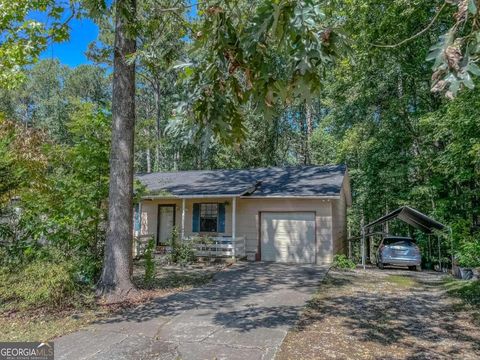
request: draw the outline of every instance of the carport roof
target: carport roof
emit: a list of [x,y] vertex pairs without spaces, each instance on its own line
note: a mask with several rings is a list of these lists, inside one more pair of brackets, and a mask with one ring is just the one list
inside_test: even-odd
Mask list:
[[408,206],[403,206],[376,220],[364,226],[365,230],[379,224],[381,224],[392,219],[397,218],[422,231],[426,233],[431,233],[435,230],[442,230],[446,228],[446,226],[422,213],[419,211]]
[[148,195],[146,197],[154,195],[169,197],[218,196],[226,195],[233,196],[258,197],[336,197],[340,195],[346,173],[346,165],[332,165],[330,166],[311,166],[279,167],[233,170],[180,171],[176,172],[160,172],[139,175],[135,177],[146,187]]

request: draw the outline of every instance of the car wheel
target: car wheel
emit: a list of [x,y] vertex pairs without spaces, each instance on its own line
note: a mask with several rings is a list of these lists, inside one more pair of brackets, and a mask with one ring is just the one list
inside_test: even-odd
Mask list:
[[378,268],[382,270],[384,269],[384,265],[383,262],[378,262]]
[[417,270],[417,266],[408,266],[409,270],[416,271]]

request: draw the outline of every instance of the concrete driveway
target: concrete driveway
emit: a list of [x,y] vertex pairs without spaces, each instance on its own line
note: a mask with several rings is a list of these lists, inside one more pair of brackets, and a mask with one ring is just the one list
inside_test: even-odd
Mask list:
[[273,359],[289,328],[295,323],[302,308],[315,291],[317,285],[326,272],[326,267],[255,263],[235,265],[216,275],[213,282],[203,287],[158,299],[80,331],[55,340],[56,359],[244,359]]

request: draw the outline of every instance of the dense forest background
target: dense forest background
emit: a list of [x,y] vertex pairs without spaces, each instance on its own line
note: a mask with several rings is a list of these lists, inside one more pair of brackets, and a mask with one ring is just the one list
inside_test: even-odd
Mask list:
[[[451,13],[445,11],[427,28],[443,1],[406,1],[351,0],[338,3],[335,10],[348,40],[348,51],[343,52],[335,62],[318,70],[324,76],[318,96],[311,99],[292,98],[286,102],[272,100],[261,112],[255,103],[246,101],[241,107],[243,122],[240,135],[228,141],[207,126],[199,127],[181,118],[179,105],[188,91],[181,65],[191,57],[202,60],[202,48],[192,49],[195,32],[208,22],[208,16],[199,15],[192,26],[185,14],[154,11],[159,2],[140,1],[139,18],[146,24],[139,33],[137,67],[137,85],[135,139],[135,169],[137,173],[198,169],[237,168],[342,163],[347,164],[352,181],[353,205],[349,215],[349,230],[352,235],[359,235],[361,221],[366,223],[402,205],[411,205],[453,228],[454,254],[466,257],[468,247],[479,243],[480,211],[480,89],[463,89],[453,100],[432,91],[432,63],[425,60],[430,48],[453,22]],[[111,103],[112,24],[107,17],[97,20],[101,29],[99,39],[90,46],[88,52],[92,64],[71,68],[54,59],[44,59],[28,69],[26,80],[18,89],[0,89],[0,197],[3,215],[9,215],[10,223],[0,226],[0,236],[10,240],[1,257],[4,265],[16,266],[38,258],[57,256],[41,252],[41,243],[52,243],[86,281],[95,281],[101,264],[107,208]],[[283,72],[282,56],[273,49],[264,64],[274,72]],[[376,44],[395,44],[422,30],[427,31],[400,46],[385,48]],[[451,253],[451,244],[444,241],[442,253],[447,263]],[[244,2],[242,17],[249,18],[249,2]],[[399,226],[397,231],[409,231]],[[18,215],[20,201],[22,215]]]

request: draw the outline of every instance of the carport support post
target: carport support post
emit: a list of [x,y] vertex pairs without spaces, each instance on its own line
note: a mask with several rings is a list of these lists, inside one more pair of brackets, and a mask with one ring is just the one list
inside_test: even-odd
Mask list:
[[452,276],[454,272],[454,247],[453,242],[452,231],[451,227],[448,227],[448,232],[450,241],[451,251],[451,266]]
[[437,234],[438,250],[439,264],[439,268],[440,272],[443,272],[442,267],[441,250],[441,245],[440,238]]
[[362,239],[361,243],[362,257],[362,264],[364,271],[366,267],[365,250],[365,229],[366,228],[362,227]]
[[182,200],[182,206],[181,223],[181,240],[184,240],[185,234],[185,213],[186,201],[184,197]]

